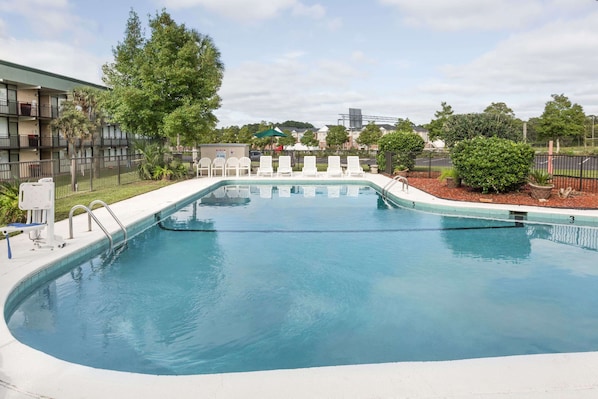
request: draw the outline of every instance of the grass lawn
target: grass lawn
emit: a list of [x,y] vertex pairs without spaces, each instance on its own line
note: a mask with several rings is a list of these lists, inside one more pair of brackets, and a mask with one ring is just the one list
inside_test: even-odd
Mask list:
[[[110,204],[170,185],[177,181],[151,180],[145,180],[114,187],[103,187],[90,192],[88,191],[76,193],[64,198],[57,199],[55,203],[55,221],[67,219],[70,211],[72,207],[79,204],[87,206],[94,200],[99,199],[108,204]],[[77,210],[75,214],[85,212],[82,210]]]

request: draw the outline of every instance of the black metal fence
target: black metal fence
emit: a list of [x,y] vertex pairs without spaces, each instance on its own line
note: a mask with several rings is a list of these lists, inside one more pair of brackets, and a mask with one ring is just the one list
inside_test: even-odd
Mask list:
[[0,163],[0,181],[19,182],[36,181],[42,178],[52,177],[56,186],[56,198],[64,198],[76,192],[89,191],[97,189],[122,185],[141,180],[138,171],[138,166],[142,159],[141,155],[123,155],[118,156],[83,158],[76,158],[74,166],[76,183],[73,191],[71,184],[71,159]]
[[[544,170],[551,173],[553,177],[553,182],[557,188],[565,188],[570,187],[578,191],[591,192],[598,192],[598,155],[551,155],[542,154],[535,156],[534,165],[536,169]],[[435,171],[452,166],[451,160],[448,152],[424,151],[424,153],[418,155],[416,159],[416,170],[427,173],[429,177],[433,177]],[[385,173],[392,174],[392,164],[386,161]],[[394,154],[390,153],[386,155],[391,158]]]
[[535,160],[535,168],[550,172],[553,176],[553,183],[558,187],[571,187],[576,190],[590,192],[598,192],[598,156],[594,155],[587,156],[569,155],[536,155]]

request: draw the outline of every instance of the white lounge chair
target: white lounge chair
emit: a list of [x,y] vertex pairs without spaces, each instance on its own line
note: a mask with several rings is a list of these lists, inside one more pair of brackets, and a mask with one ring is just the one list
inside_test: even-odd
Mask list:
[[237,157],[230,157],[226,159],[225,166],[225,174],[229,177],[233,171],[236,177],[238,174],[239,159]]
[[247,172],[247,176],[251,176],[251,159],[248,157],[241,157],[239,160],[238,171],[239,169],[239,176],[243,170]]
[[288,156],[284,156],[282,155],[280,156],[279,157],[279,164],[277,170],[277,175],[280,176],[292,176],[291,157],[287,155]]
[[203,157],[198,161],[197,168],[197,177],[203,176],[203,171],[206,171],[208,177],[211,177],[211,165],[212,163],[211,159],[207,157]]
[[304,159],[304,165],[302,169],[302,175],[307,177],[308,176],[318,177],[317,176],[317,172],[318,174],[316,163],[316,156],[305,156]]
[[268,175],[272,177],[274,172],[273,173],[272,160],[272,156],[260,156],[260,164],[256,174],[259,176],[264,175]]
[[211,168],[211,172],[212,176],[215,176],[217,171],[220,171],[222,177],[226,176],[225,175],[225,166],[226,162],[224,158],[223,158],[217,157],[219,158],[215,158],[212,162]]
[[364,176],[364,171],[362,167],[360,165],[358,156],[347,156],[347,168],[345,173],[347,177],[356,176]]
[[340,156],[328,156],[328,160],[327,175],[329,177],[342,177],[343,173],[340,161]]

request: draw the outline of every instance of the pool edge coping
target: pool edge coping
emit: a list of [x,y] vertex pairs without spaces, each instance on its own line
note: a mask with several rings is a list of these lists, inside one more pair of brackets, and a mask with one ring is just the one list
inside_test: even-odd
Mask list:
[[[93,398],[143,396],[148,398],[205,396],[219,398],[246,397],[285,397],[308,398],[319,396],[347,398],[405,396],[420,398],[440,395],[477,398],[484,394],[507,397],[530,393],[538,396],[558,392],[560,397],[579,397],[579,392],[598,392],[598,373],[590,371],[598,370],[598,352],[519,356],[436,362],[410,362],[284,370],[187,376],[156,376],[95,369],[59,360],[24,345],[12,338],[4,319],[0,326],[0,360],[3,366],[0,376],[0,391],[10,395],[40,396],[69,399],[81,396],[81,390],[85,387],[86,397]],[[102,240],[104,234],[98,229],[89,233],[77,233],[74,240],[67,240],[67,246],[42,256],[27,254],[25,261],[7,265],[0,275],[0,302],[4,311],[8,297],[17,283],[51,263],[59,261]],[[196,192],[227,181],[278,183],[287,179],[252,178],[206,178],[194,179],[172,185],[111,206],[115,211],[136,201],[157,197],[161,200],[136,211],[148,218],[174,204],[169,195],[179,193],[175,204],[183,202]],[[390,194],[401,200],[436,206],[447,206],[462,211],[469,208],[507,210],[514,207],[495,204],[458,203],[438,199],[412,187],[406,192],[397,185],[389,190]],[[382,189],[390,179],[381,175],[368,175],[363,178],[292,178],[293,183],[369,182]],[[598,219],[598,211],[566,210],[555,212],[556,208],[516,206],[516,208],[544,214],[556,213],[561,215],[580,214]],[[15,258],[20,257],[28,241],[11,239]],[[57,222],[56,234],[64,234],[66,221]],[[140,216],[131,214],[126,218],[129,222],[144,219]],[[83,218],[77,216],[75,222],[80,225]],[[119,226],[111,225],[109,231],[115,231]],[[0,253],[6,260],[6,249]]]

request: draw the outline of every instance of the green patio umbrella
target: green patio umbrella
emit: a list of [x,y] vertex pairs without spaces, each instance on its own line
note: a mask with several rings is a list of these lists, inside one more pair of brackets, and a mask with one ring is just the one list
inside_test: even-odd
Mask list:
[[255,137],[260,138],[270,137],[271,139],[271,149],[273,146],[273,138],[276,137],[288,137],[286,134],[275,129],[271,128],[270,129],[260,132],[254,134]]

